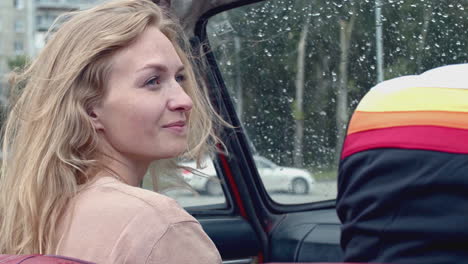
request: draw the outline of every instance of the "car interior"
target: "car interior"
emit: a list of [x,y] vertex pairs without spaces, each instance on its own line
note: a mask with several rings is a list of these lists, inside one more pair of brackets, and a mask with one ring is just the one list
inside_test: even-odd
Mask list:
[[[439,2],[426,3],[415,1],[402,2],[388,1],[379,6],[377,2],[309,1],[292,0],[260,1],[232,0],[203,5],[189,16],[186,27],[191,35],[194,48],[204,55],[209,93],[218,111],[235,128],[225,128],[222,132],[227,154],[218,154],[214,162],[224,192],[223,199],[207,204],[190,204],[185,208],[197,218],[218,247],[225,263],[302,262],[343,262],[343,254],[340,244],[341,225],[335,210],[337,170],[349,116],[364,94],[376,83],[403,75],[416,74],[437,66],[466,61],[467,55],[463,49],[450,49],[445,38],[468,24],[461,9],[452,8]],[[318,183],[317,190],[305,198],[297,195],[267,192],[254,159],[256,155],[264,156],[278,164],[307,168]],[[299,148],[294,144],[299,136],[306,147]],[[457,32],[451,41],[463,45]],[[450,58],[435,49],[450,50]],[[382,50],[384,46],[386,51],[385,69]],[[383,19],[374,17],[376,12],[381,12]]]
[[[193,59],[200,70],[199,78],[207,84],[206,93],[217,112],[230,126],[219,127],[219,132],[224,144],[212,159],[221,192],[208,192],[205,186],[196,191],[189,183],[179,184],[184,175],[168,175],[162,178],[156,191],[173,198],[198,220],[219,251],[225,264],[342,262],[344,257],[341,242],[342,225],[336,211],[339,166],[342,162],[341,153],[351,116],[365,94],[378,83],[401,76],[419,74],[429,69],[449,64],[468,62],[468,21],[466,1],[410,0],[406,1],[386,0],[363,1],[341,0],[320,1],[316,0],[152,0],[156,3],[170,8],[181,23],[190,40],[193,52]],[[255,157],[261,157],[281,169],[267,180]],[[293,183],[301,177],[310,177],[308,192],[294,191]],[[154,190],[149,175],[142,181],[142,188]],[[270,190],[269,184],[284,186],[281,190]]]

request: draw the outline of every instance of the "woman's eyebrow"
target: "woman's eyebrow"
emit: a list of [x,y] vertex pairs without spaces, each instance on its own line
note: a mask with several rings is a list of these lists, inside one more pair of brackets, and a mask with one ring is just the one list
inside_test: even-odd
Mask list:
[[[143,71],[149,69],[155,69],[162,72],[166,72],[168,71],[168,67],[164,65],[155,63],[149,63],[144,66],[136,71],[137,72]],[[176,72],[180,72],[185,70],[185,69],[184,65],[180,65],[177,70]]]
[[179,66],[179,67],[177,71],[177,73],[181,72],[185,70],[185,66],[183,65]]

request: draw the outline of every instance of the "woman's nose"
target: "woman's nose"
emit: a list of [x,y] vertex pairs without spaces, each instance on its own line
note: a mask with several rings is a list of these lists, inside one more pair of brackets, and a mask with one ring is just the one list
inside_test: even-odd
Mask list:
[[174,86],[172,90],[173,94],[170,101],[169,100],[168,106],[171,111],[177,111],[186,112],[191,110],[193,105],[192,99],[190,97],[185,91],[184,88],[177,83],[178,84]]

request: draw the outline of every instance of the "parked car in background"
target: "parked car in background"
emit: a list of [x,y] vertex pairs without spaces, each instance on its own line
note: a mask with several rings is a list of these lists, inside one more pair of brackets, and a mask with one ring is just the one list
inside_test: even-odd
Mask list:
[[[253,158],[265,188],[270,192],[286,192],[294,194],[308,194],[313,190],[316,181],[310,172],[304,169],[280,166],[265,157],[255,155]],[[197,170],[195,161],[185,162],[181,163],[182,166],[193,168],[196,169],[192,171],[186,169],[182,170],[183,177],[188,184],[197,191],[206,193],[210,195],[221,195],[223,191],[212,160],[208,158],[202,164],[203,168]]]

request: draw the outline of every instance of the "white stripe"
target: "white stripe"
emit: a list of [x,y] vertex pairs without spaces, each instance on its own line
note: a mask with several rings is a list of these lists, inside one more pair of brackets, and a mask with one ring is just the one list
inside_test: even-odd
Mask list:
[[392,93],[399,90],[414,87],[443,88],[468,89],[468,64],[457,64],[453,65],[449,65],[436,68],[425,72],[420,75],[414,75],[404,76],[385,81],[372,88],[384,93]]

